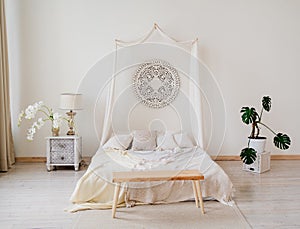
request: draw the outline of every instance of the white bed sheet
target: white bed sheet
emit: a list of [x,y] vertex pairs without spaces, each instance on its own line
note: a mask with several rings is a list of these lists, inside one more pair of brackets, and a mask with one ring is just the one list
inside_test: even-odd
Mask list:
[[[111,208],[114,194],[114,185],[112,182],[112,172],[121,171],[146,170],[180,170],[197,169],[204,174],[205,179],[202,183],[202,197],[215,199],[225,204],[231,204],[233,188],[232,183],[227,175],[219,165],[215,163],[205,151],[198,147],[182,149],[178,148],[173,150],[157,151],[138,151],[104,150],[100,148],[93,157],[90,165],[86,172],[77,183],[76,187],[71,197],[71,202],[75,205],[69,210],[72,212],[88,209],[104,209]],[[147,182],[131,183],[121,188],[119,198],[118,206],[125,206],[125,203],[132,205],[133,202],[152,203],[168,203],[188,200],[194,198],[193,193],[192,185],[190,181],[168,181],[166,182]]]

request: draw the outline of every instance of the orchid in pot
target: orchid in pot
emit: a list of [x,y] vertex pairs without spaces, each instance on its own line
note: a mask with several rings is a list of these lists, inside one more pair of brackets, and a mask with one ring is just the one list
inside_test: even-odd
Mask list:
[[[274,132],[269,126],[262,122],[263,111],[269,112],[271,108],[271,98],[268,96],[264,96],[262,99],[262,108],[259,114],[254,107],[242,107],[241,111],[242,115],[241,117],[243,122],[248,125],[251,124],[251,133],[248,140],[248,146],[241,151],[240,156],[244,164],[250,164],[254,163],[257,157],[257,153],[262,153],[264,150],[264,145],[266,138],[259,136],[260,132],[260,126],[263,126],[270,131],[274,135],[273,142],[276,147],[280,149],[284,150],[288,149],[291,143],[290,137],[286,134]],[[251,141],[259,140],[263,142],[263,146],[259,147],[254,147],[256,144]]]
[[41,101],[28,106],[26,109],[21,111],[18,118],[18,126],[20,126],[23,119],[31,120],[35,118],[38,113],[42,114],[42,117],[37,118],[37,120],[33,122],[32,126],[27,130],[27,139],[31,141],[33,140],[34,135],[38,129],[39,130],[44,125],[46,121],[51,121],[52,125],[52,135],[54,136],[58,136],[59,134],[59,129],[64,119],[68,120],[58,113],[54,113],[53,109],[52,109],[45,105],[43,101]]

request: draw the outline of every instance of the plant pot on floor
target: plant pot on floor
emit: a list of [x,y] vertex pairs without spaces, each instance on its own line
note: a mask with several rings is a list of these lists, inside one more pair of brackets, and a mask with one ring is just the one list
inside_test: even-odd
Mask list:
[[258,154],[263,153],[265,150],[265,146],[267,138],[266,137],[250,138],[249,136],[249,148],[253,148],[257,153]]
[[[263,111],[269,112],[271,109],[271,98],[268,96],[264,96],[262,99],[262,107],[260,112],[258,113],[254,107],[242,107],[240,112],[242,113],[241,117],[243,122],[248,125],[250,124],[252,128],[251,129],[250,136],[247,147],[246,147],[241,150],[240,157],[245,165],[250,165],[254,164],[257,160],[261,160],[263,156],[262,155],[266,155],[265,148],[266,137],[259,137],[260,131],[260,126],[262,126],[269,130],[274,136],[273,141],[274,145],[278,148],[284,150],[289,149],[291,142],[290,138],[287,134],[274,132],[269,126],[262,122]],[[270,160],[270,156],[265,156],[266,160]]]
[[243,170],[248,171],[254,172],[257,173],[261,173],[270,170],[270,154],[269,152],[265,152],[265,147],[267,138],[265,137],[261,137],[253,138],[249,137],[249,148],[253,148],[257,153],[256,154],[257,157],[253,164],[247,164],[243,163]]

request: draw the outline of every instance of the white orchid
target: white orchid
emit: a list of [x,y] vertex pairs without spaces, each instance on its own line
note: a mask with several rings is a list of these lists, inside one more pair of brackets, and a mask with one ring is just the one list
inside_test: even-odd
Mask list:
[[34,122],[32,126],[32,127],[27,130],[27,139],[32,141],[33,139],[33,137],[36,132],[35,125],[36,127],[36,122]]
[[41,118],[39,118],[37,122],[37,128],[40,129],[44,124],[45,123],[43,119]]
[[33,106],[31,105],[30,105],[26,108],[25,113],[25,119],[31,119],[35,117],[36,112]]
[[45,104],[41,101],[39,102],[37,102],[32,105],[29,105],[25,110],[25,119],[31,119],[35,117],[36,113],[40,110],[41,110],[44,105]]
[[58,113],[54,113],[53,116],[52,127],[55,128],[59,128],[62,122],[62,115],[61,115]]
[[18,126],[20,126],[23,119],[25,115],[25,112],[22,110],[19,115],[18,118]]
[[58,113],[54,113],[53,110],[46,106],[43,101],[40,101],[33,104],[34,105],[29,105],[26,109],[21,111],[18,117],[18,126],[20,126],[23,119],[24,118],[29,120],[34,119],[37,113],[39,112],[44,114],[45,118],[43,118],[39,117],[37,121],[33,122],[32,126],[27,130],[27,139],[31,141],[32,141],[37,129],[40,129],[45,123],[48,120],[52,122],[52,127],[54,128],[58,128],[61,126],[63,118],[64,119],[68,121],[68,120]]
[[32,141],[33,141],[33,134],[27,134],[27,140]]

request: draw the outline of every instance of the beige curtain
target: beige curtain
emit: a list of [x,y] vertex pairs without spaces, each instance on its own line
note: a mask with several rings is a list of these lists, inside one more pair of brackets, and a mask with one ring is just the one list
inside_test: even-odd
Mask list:
[[4,0],[0,0],[0,171],[7,171],[15,161],[14,152],[13,141],[11,127],[10,102],[9,97],[9,75],[8,62],[7,39],[6,28]]

